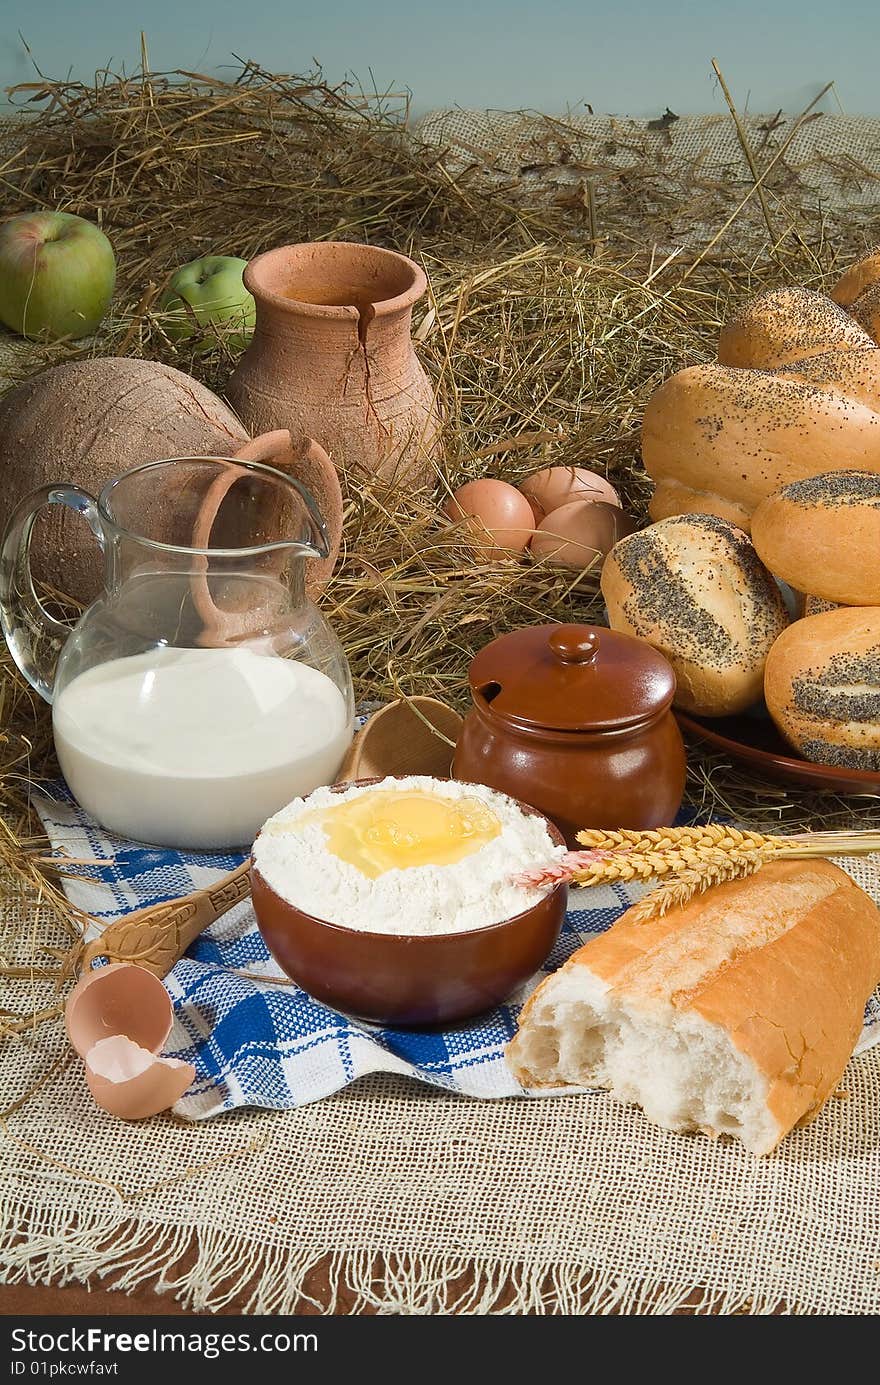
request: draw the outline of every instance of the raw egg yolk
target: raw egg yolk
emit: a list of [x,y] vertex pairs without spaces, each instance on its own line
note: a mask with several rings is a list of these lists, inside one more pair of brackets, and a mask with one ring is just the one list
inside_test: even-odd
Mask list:
[[319,813],[330,852],[372,880],[390,869],[404,869],[426,865],[443,866],[451,865],[476,852],[502,832],[501,822],[485,803],[473,796],[452,800],[421,791],[379,790],[373,793],[366,793]]

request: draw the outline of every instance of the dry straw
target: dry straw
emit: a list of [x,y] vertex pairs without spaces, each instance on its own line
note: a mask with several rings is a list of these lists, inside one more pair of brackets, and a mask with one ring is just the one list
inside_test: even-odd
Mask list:
[[[595,572],[560,573],[527,560],[477,561],[458,533],[440,523],[440,505],[451,488],[484,472],[513,480],[546,463],[583,463],[608,476],[634,514],[643,516],[649,489],[639,460],[638,425],[647,398],[672,369],[710,357],[728,305],[761,288],[783,283],[826,284],[871,242],[869,220],[838,222],[802,188],[786,151],[793,125],[770,130],[753,158],[762,183],[759,199],[752,177],[707,177],[696,159],[685,181],[671,171],[665,132],[621,130],[635,161],[626,171],[602,163],[564,120],[545,120],[530,167],[502,176],[477,154],[468,163],[423,140],[408,121],[404,101],[327,84],[321,76],[276,76],[248,63],[228,84],[187,73],[100,74],[90,85],[36,81],[13,92],[13,101],[33,112],[0,153],[4,211],[56,206],[101,221],[117,249],[120,273],[114,312],[97,340],[74,344],[24,343],[10,355],[9,375],[18,379],[59,361],[120,352],[169,362],[222,392],[234,359],[224,339],[200,354],[169,339],[154,305],[171,270],[206,252],[248,256],[271,245],[304,239],[347,238],[395,246],[424,263],[433,291],[415,330],[420,355],[435,379],[446,412],[445,459],[432,490],[417,494],[353,487],[345,516],[346,552],[324,602],[350,658],[361,697],[378,700],[421,692],[465,709],[468,659],[494,635],[529,621],[602,619]],[[55,957],[40,934],[31,945],[17,933],[3,950],[12,1011],[0,1020],[9,1029],[57,1003],[83,923],[64,898],[29,805],[31,785],[54,774],[48,713],[0,661],[0,793],[7,826],[0,844],[8,901],[17,890],[41,901],[60,929]],[[853,804],[767,784],[694,746],[687,794],[691,807],[767,827],[849,826]],[[15,977],[21,967],[47,972],[39,1004]],[[864,819],[880,823],[880,800],[864,800]],[[771,213],[775,242],[770,248],[761,202]]]

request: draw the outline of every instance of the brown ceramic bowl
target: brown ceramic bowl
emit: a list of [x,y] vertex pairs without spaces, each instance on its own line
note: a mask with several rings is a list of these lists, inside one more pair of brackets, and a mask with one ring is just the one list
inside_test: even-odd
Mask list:
[[[432,1025],[468,1018],[493,1008],[539,969],[557,940],[566,908],[567,886],[561,883],[532,907],[504,921],[478,930],[429,936],[388,934],[355,930],[307,914],[280,897],[252,867],[251,876],[253,904],[261,934],[281,968],[314,998],[332,1007],[375,1022],[407,1026]],[[565,845],[560,832],[544,817],[547,830],[555,845]],[[544,818],[533,807],[519,803],[524,813]],[[379,781],[360,780],[360,785]]]

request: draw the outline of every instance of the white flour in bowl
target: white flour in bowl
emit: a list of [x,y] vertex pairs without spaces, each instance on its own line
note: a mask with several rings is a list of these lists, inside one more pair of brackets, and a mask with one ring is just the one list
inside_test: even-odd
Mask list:
[[[526,815],[509,797],[481,785],[410,776],[334,793],[330,788],[319,788],[305,798],[298,798],[267,821],[253,848],[253,862],[266,884],[289,903],[311,915],[351,929],[402,935],[448,934],[489,927],[529,908],[547,894],[550,887],[524,888],[511,882],[519,871],[559,858],[566,848],[554,845],[542,817]],[[474,852],[453,864],[386,869],[373,879],[329,850],[321,813],[363,795],[383,791],[423,791],[454,802],[478,799],[498,820],[501,832]]]

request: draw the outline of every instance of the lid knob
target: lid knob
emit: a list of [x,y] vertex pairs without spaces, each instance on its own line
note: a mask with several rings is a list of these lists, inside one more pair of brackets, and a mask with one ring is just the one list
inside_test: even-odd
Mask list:
[[597,655],[599,648],[599,634],[594,628],[584,625],[562,625],[549,636],[550,649],[565,664],[584,664],[592,661]]

